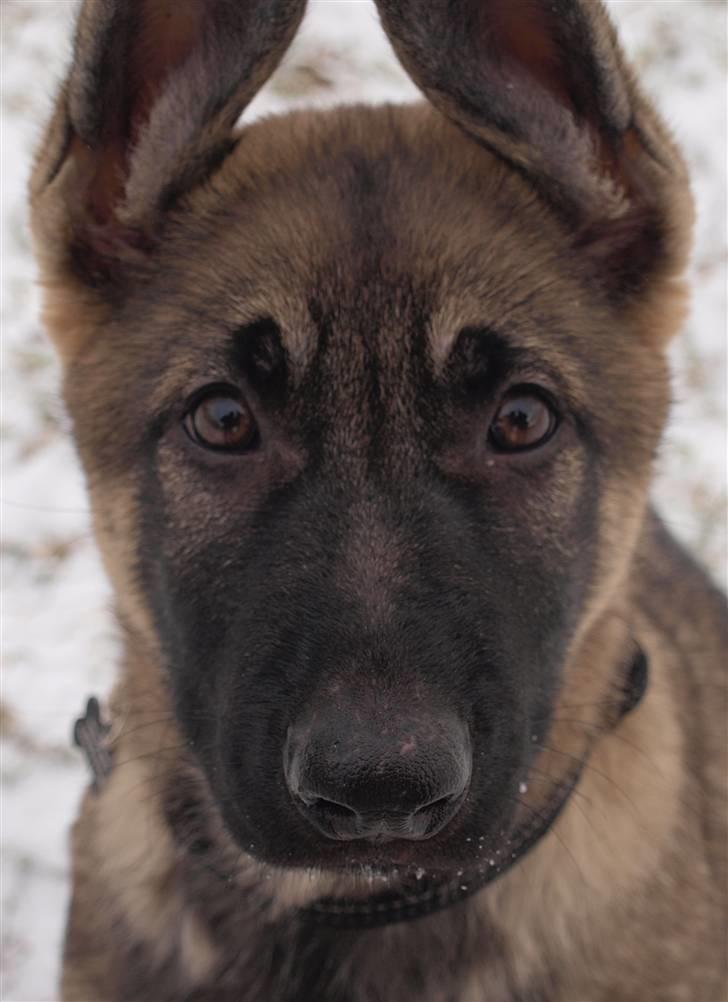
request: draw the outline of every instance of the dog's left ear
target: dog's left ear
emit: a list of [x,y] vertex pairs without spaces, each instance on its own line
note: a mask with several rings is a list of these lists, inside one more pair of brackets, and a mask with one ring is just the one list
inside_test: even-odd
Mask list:
[[234,126],[241,112],[279,63],[303,15],[306,0],[85,0],[79,12],[71,71],[59,95],[54,115],[40,148],[31,185],[34,230],[47,278],[76,279],[78,288],[112,291],[123,282],[124,269],[151,252],[169,211],[182,196],[215,170],[235,143]]
[[646,283],[659,272],[665,277],[683,270],[692,218],[691,203],[683,161],[655,110],[641,94],[624,59],[613,27],[599,0],[376,0],[385,30],[406,70],[435,106],[478,142],[508,163],[527,180],[562,218],[576,247],[594,261],[594,271],[614,295],[643,294]]

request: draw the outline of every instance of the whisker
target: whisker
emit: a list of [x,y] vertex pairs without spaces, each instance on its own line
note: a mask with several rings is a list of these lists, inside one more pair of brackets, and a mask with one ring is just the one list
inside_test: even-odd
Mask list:
[[[571,860],[576,870],[586,887],[590,886],[585,876],[574,855],[558,832],[551,826],[550,831],[558,841]],[[544,814],[532,806],[526,803],[519,798],[512,796],[508,796],[508,799],[517,804],[524,809],[529,811],[545,823],[549,820]]]

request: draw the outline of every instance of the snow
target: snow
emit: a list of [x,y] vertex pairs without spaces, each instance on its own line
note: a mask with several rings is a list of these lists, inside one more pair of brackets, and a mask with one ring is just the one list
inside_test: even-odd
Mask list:
[[[90,537],[86,498],[58,393],[59,371],[41,328],[28,233],[24,190],[35,142],[69,54],[75,0],[2,0],[2,192],[2,298],[0,305],[2,332],[2,502],[2,762],[2,961],[0,994],[6,1002],[43,1002],[57,998],[58,959],[68,892],[67,832],[86,778],[83,765],[69,745],[70,726],[89,692],[106,693],[113,678],[117,644],[108,588]],[[696,550],[718,579],[725,583],[726,413],[726,5],[721,0],[615,0],[610,5],[631,56],[682,143],[690,162],[698,208],[697,238],[692,267],[695,296],[693,309],[672,355],[676,376],[676,404],[661,456],[656,498],[671,527]],[[246,112],[246,118],[295,106],[352,101],[412,100],[417,94],[394,59],[370,2],[314,2],[282,68]]]

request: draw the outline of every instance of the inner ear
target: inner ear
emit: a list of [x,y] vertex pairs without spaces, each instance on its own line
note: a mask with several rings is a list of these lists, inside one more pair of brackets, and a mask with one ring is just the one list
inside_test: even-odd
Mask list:
[[184,63],[200,40],[205,26],[205,3],[183,5],[177,0],[145,0],[137,17],[137,30],[132,38],[128,62],[130,104],[126,126],[126,139],[132,147],[138,138],[139,130],[148,119],[152,108],[173,70]]
[[[70,109],[77,129],[69,153],[83,166],[87,185],[87,208],[93,221],[100,224],[107,223],[122,200],[129,172],[130,157],[158,99],[174,70],[184,64],[203,34],[205,25],[205,0],[195,3],[178,0],[142,0],[138,3],[119,7],[114,13],[104,39],[94,39],[102,42],[103,51],[92,55],[91,66],[80,61],[75,68],[79,84],[77,106]],[[89,104],[87,89],[92,86],[97,92],[97,100]],[[98,34],[98,23],[89,29]],[[84,29],[83,21],[79,27],[80,34]]]
[[477,5],[478,32],[484,40],[484,47],[491,50],[492,58],[511,71],[507,75],[516,80],[520,77],[528,88],[535,83],[553,96],[559,104],[567,108],[578,118],[596,127],[599,115],[593,99],[599,83],[588,63],[569,57],[567,45],[579,44],[579,35],[585,52],[591,43],[582,25],[572,19],[570,37],[567,41],[559,30],[558,17],[554,18],[553,11],[557,4],[547,9],[541,2],[502,0],[491,0],[490,5]]
[[566,113],[585,138],[594,169],[628,197],[631,193],[632,177],[628,162],[630,146],[623,143],[630,123],[628,101],[621,85],[619,70],[607,47],[599,44],[590,22],[575,5],[556,1],[545,5],[542,0],[490,0],[472,8],[476,22],[475,37],[480,59],[494,67],[521,113],[505,117],[500,123],[501,129],[527,141],[533,137],[533,123],[523,132],[530,108],[535,116],[541,116],[543,127],[559,131],[558,115]]

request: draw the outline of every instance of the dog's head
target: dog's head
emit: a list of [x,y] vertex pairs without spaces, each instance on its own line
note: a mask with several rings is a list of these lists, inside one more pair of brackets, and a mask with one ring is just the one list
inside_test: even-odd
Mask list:
[[572,703],[599,726],[621,685],[622,649],[596,651],[599,622],[615,613],[645,506],[649,474],[668,400],[663,347],[678,322],[690,207],[682,161],[625,66],[607,17],[594,0],[379,0],[382,21],[399,57],[431,103],[292,115],[233,130],[241,111],[278,63],[302,15],[303,0],[90,0],[82,10],[73,64],[31,183],[34,228],[47,291],[47,321],[65,363],[65,393],[89,482],[98,534],[130,640],[164,671],[180,722],[238,843],[266,860],[290,866],[462,866],[518,840],[529,819],[551,817],[581,755],[574,746],[543,768],[561,706]]

